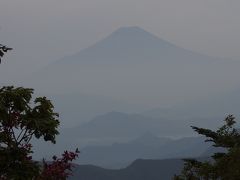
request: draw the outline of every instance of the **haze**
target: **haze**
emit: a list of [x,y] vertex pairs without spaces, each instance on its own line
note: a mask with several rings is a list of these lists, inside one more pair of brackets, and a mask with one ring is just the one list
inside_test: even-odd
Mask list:
[[238,19],[240,15],[239,10],[240,2],[233,0],[226,1],[222,0],[136,0],[70,0],[66,1],[60,0],[22,0],[18,1],[12,0],[1,0],[0,11],[0,37],[2,42],[14,48],[14,50],[7,58],[8,63],[0,67],[0,72],[1,82],[11,82],[17,79],[17,82],[31,73],[52,62],[67,55],[72,54],[98,41],[120,27],[125,26],[139,26],[169,41],[182,47],[213,56],[235,58],[239,59],[240,35],[239,37],[240,26]]
[[[236,1],[210,0],[150,0],[146,1],[142,0],[100,0],[83,0],[79,1],[75,0],[64,1],[54,0],[48,1],[44,0],[40,1],[24,0],[19,1],[3,0],[0,7],[0,37],[2,43],[15,49],[4,58],[0,71],[1,85],[13,84],[23,86],[34,87],[38,93],[53,95],[55,100],[56,93],[80,93],[82,98],[91,103],[80,106],[85,110],[72,117],[75,122],[88,120],[98,115],[112,111],[137,112],[147,111],[153,108],[178,106],[184,102],[198,104],[194,101],[214,96],[216,100],[223,94],[230,94],[238,91],[238,65],[231,63],[239,60],[240,35],[239,35],[240,25],[238,21],[239,14],[238,9],[240,2]],[[47,74],[46,67],[63,58],[68,62],[68,58],[79,52],[83,60],[85,56],[81,54],[81,50],[91,46],[98,42],[105,50],[98,49],[105,55],[95,53],[94,48],[89,51],[93,59],[104,58],[106,54],[113,53],[109,57],[112,62],[117,62],[115,56],[119,56],[118,45],[114,40],[115,36],[110,34],[122,27],[138,27],[145,30],[139,43],[145,44],[145,38],[155,35],[155,39],[160,38],[158,44],[163,44],[167,41],[177,46],[182,53],[180,57],[164,57],[157,52],[150,53],[155,59],[162,58],[169,61],[168,66],[160,61],[156,64],[143,61],[144,54],[138,53],[141,49],[137,42],[130,40],[131,35],[122,31],[119,39],[123,38],[123,47],[130,43],[129,49],[135,47],[137,51],[133,53],[123,52],[129,62],[123,65],[114,64],[98,67],[85,67],[80,62],[79,66],[72,67],[66,64],[62,67],[50,69]],[[184,53],[185,49],[218,58],[230,63],[215,66],[207,63],[201,65],[183,62],[185,55],[190,59],[192,58]],[[65,106],[58,108],[66,119],[72,115],[73,110],[67,113]],[[147,42],[148,47],[143,48],[150,50],[160,46],[154,44],[155,40]],[[95,99],[100,99],[98,103],[107,102],[100,107],[93,103]],[[195,59],[211,59],[211,57],[202,58],[196,54]],[[112,40],[106,42],[101,40],[110,36]],[[178,51],[172,50],[172,56],[177,56]],[[230,105],[224,112],[228,112],[234,105]],[[137,68],[133,68],[131,64],[137,64]],[[178,66],[172,59],[178,60]],[[62,105],[62,101],[55,106]],[[222,112],[217,108],[216,112]],[[140,59],[145,63],[140,63]]]
[[[160,159],[160,166],[168,164],[161,159],[170,159],[175,165],[171,165],[169,177],[179,172],[183,165],[180,159],[188,157],[208,157],[217,149],[211,148],[209,144],[204,143],[202,138],[196,137],[190,126],[205,127],[215,129],[221,125],[225,116],[232,113],[239,118],[240,95],[240,35],[239,11],[240,1],[233,0],[78,0],[0,0],[0,43],[14,49],[5,54],[0,65],[0,86],[9,85],[35,88],[36,96],[46,96],[53,102],[55,111],[60,114],[60,134],[57,138],[57,145],[52,145],[34,140],[34,159],[47,158],[54,154],[59,154],[68,149],[79,147],[81,151],[80,158],[76,163],[97,165],[106,168],[118,168],[131,167],[145,162],[136,159]],[[95,171],[86,171],[92,175]],[[174,170],[176,164],[179,171]],[[108,178],[99,178],[104,180]]]

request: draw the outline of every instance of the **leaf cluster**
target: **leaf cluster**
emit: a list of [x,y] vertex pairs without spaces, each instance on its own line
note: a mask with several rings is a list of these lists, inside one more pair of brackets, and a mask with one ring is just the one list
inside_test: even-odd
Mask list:
[[59,125],[58,114],[53,111],[54,107],[51,102],[45,97],[39,97],[32,101],[33,89],[28,88],[8,86],[9,87],[2,87],[0,90],[0,179],[7,176],[7,179],[30,179],[38,175],[39,171],[39,165],[31,159],[32,148],[30,142],[34,136],[36,139],[42,138],[46,141],[51,141],[49,142],[55,143],[55,137],[59,133],[57,129]]

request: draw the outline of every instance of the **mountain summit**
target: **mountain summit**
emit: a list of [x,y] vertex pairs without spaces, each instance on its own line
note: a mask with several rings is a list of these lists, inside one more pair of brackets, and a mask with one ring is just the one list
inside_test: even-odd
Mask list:
[[176,46],[164,40],[159,38],[151,33],[150,33],[139,27],[135,26],[131,27],[124,27],[120,28],[115,31],[101,42],[102,43],[115,43],[119,45],[123,48],[131,47],[132,48],[136,47],[137,48],[150,48],[146,46],[149,45],[150,45],[151,48],[153,45],[161,47],[160,46],[161,44],[162,48],[164,47],[170,47],[170,46],[174,47]]

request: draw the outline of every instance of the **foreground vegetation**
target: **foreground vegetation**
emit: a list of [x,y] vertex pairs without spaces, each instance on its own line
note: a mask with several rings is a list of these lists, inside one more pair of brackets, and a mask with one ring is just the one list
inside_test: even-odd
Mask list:
[[37,162],[32,159],[32,148],[31,141],[33,138],[38,139],[42,138],[46,141],[56,143],[55,138],[59,133],[57,129],[59,125],[58,114],[54,112],[54,107],[51,102],[45,97],[38,97],[33,101],[32,99],[33,89],[9,86],[10,87],[4,87],[0,89],[0,179],[20,179],[66,179],[70,174],[72,166],[70,162],[77,157],[78,151],[74,152],[70,152],[66,151],[63,153],[61,158],[53,157],[53,161],[50,163],[44,162]]
[[[51,162],[47,162],[43,159],[42,163],[32,160],[32,148],[31,141],[33,138],[38,139],[42,138],[46,141],[56,143],[55,136],[59,134],[57,129],[59,125],[58,114],[54,112],[54,107],[50,100],[45,97],[38,97],[34,100],[32,99],[33,89],[20,87],[9,86],[0,88],[0,179],[3,180],[7,179],[26,180],[33,180],[31,179],[41,180],[45,179],[52,180],[59,180],[66,179],[70,174],[71,176],[72,166],[71,161],[77,158],[79,152],[77,148],[75,152],[65,151],[60,158],[54,155]],[[13,49],[1,44],[0,45],[0,63],[6,52]]]
[[207,138],[205,142],[212,142],[214,147],[221,147],[225,149],[225,152],[218,152],[213,155],[211,160],[207,161],[198,161],[194,159],[186,159],[184,168],[181,175],[175,176],[174,180],[202,180],[200,179],[209,180],[238,180],[240,176],[240,132],[236,125],[235,117],[232,114],[226,117],[224,125],[216,131],[214,131],[207,129],[195,127],[192,127],[198,134],[203,135]]

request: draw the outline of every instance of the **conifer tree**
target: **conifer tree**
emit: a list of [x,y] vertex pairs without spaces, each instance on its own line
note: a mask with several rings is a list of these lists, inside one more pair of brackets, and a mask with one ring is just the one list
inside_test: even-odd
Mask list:
[[218,152],[213,155],[211,160],[207,161],[198,161],[194,159],[186,159],[184,168],[182,171],[181,175],[173,177],[176,180],[240,180],[240,132],[236,125],[235,117],[232,115],[228,115],[225,120],[225,124],[216,131],[213,131],[209,129],[200,128],[196,127],[192,127],[198,134],[203,135],[207,138],[205,142],[212,142],[214,147],[220,147],[224,148],[227,152]]

